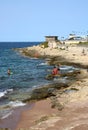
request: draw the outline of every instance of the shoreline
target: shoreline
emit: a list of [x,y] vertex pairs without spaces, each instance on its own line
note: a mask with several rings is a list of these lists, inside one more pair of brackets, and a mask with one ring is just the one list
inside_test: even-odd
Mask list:
[[[86,68],[88,67],[88,62],[87,58],[88,54],[88,47],[84,46],[70,45],[69,44],[68,49],[62,49],[60,48],[52,49],[48,47],[49,48],[43,48],[39,45],[35,46],[24,48],[17,49],[17,51],[19,51],[22,55],[30,57],[39,58],[45,58],[45,60],[49,63],[49,61],[54,60],[54,62],[52,61],[53,62],[49,64],[55,64],[61,63],[63,64],[67,63],[65,64],[69,63],[67,64],[81,65],[83,68],[83,65],[85,69]],[[83,50],[85,50],[84,54],[83,51]]]
[[[31,130],[39,129],[41,128],[43,130],[51,130],[55,129],[62,130],[68,128],[66,129],[73,130],[83,130],[83,129],[87,130],[88,128],[88,123],[87,125],[88,119],[87,113],[88,111],[88,106],[87,108],[88,100],[88,92],[87,94],[88,86],[87,88],[88,82],[88,73],[86,69],[83,69],[81,74],[79,76],[79,80],[77,81],[73,84],[67,89],[68,91],[73,88],[79,90],[77,91],[73,91],[66,93],[64,93],[60,95],[58,94],[54,97],[58,98],[54,100],[54,103],[57,99],[58,101],[58,102],[65,105],[64,110],[63,108],[60,112],[57,107],[56,108],[52,108],[52,103],[47,103],[47,98],[45,101],[47,104],[49,111],[52,111],[52,109],[57,110],[47,118],[50,118],[48,119],[46,118],[45,120],[41,121],[41,120],[41,115],[43,119],[44,118],[42,114],[40,114],[40,119],[36,118],[38,119],[35,118],[37,116],[34,116],[34,122],[39,121],[38,123],[31,126],[26,127],[26,122],[23,121],[24,118],[24,120],[26,119],[25,116],[28,112],[30,117],[30,112],[31,111],[22,113],[22,117],[18,125],[16,130],[20,129],[18,128],[22,128],[24,129],[28,128]],[[65,50],[62,50],[59,54],[56,52],[56,48],[55,50],[51,50],[46,51],[46,50],[44,51],[48,53],[46,55],[50,54],[54,56],[59,56],[64,57],[65,61],[66,61],[67,58],[67,62],[68,62],[80,65],[84,68],[87,68],[88,66],[88,62],[87,58],[88,52],[86,55],[82,54],[82,49],[85,47],[81,47],[79,51],[79,47],[76,46],[71,48],[70,47],[69,51]],[[34,113],[38,113],[36,111],[37,107],[35,106],[38,105],[38,108],[41,113],[41,105],[44,104],[44,100],[36,102],[36,103],[34,107]],[[47,116],[46,110],[44,108],[44,114]],[[58,64],[59,62],[56,61],[52,63],[54,64]],[[33,110],[31,110],[32,115],[33,117]],[[39,102],[42,102],[42,104],[39,105]],[[24,122],[24,126],[21,124],[23,124],[22,121]],[[37,52],[39,50],[41,50],[37,48]],[[52,115],[54,115],[53,119],[52,116]],[[28,118],[29,119],[29,123],[30,123],[30,119]],[[51,52],[53,51],[53,55]],[[35,46],[33,49],[36,48]],[[30,50],[30,48],[27,49]],[[58,109],[58,112],[55,112],[57,111]],[[45,128],[43,127],[46,126]],[[87,53],[87,50],[86,51]],[[51,122],[53,123],[50,123]]]
[[21,130],[19,129],[27,130],[25,129],[34,130],[38,129],[45,130],[65,130],[63,129],[72,130],[80,130],[78,129],[82,130],[84,129],[87,130],[88,128],[88,101],[84,100],[84,102],[77,102],[79,101],[71,103],[70,103],[66,106],[65,107],[62,111],[58,111],[57,109],[52,109],[50,103],[49,99],[45,99],[47,100],[38,101],[35,105],[33,109],[26,111],[22,112],[21,117],[21,119],[17,126],[15,130]]
[[[55,58],[54,61],[48,61],[49,64],[56,64],[60,63],[63,64],[67,63],[77,65],[75,64],[80,65],[84,68],[87,68],[85,69],[83,69],[81,74],[78,76],[79,80],[78,80],[65,90],[62,91],[64,92],[59,92],[59,90],[55,93],[56,95],[54,97],[52,96],[43,100],[37,101],[36,101],[34,107],[33,105],[32,109],[22,111],[20,117],[19,116],[20,120],[16,123],[16,129],[12,129],[14,130],[18,130],[22,128],[24,130],[28,129],[33,130],[42,128],[40,129],[45,130],[54,130],[58,129],[59,130],[63,130],[66,128],[70,130],[80,130],[78,129],[83,130],[83,128],[87,128],[86,130],[88,129],[88,127],[87,123],[83,123],[85,122],[81,119],[82,117],[82,112],[86,112],[85,113],[83,118],[88,122],[88,118],[87,113],[88,112],[87,107],[88,101],[87,103],[88,97],[88,92],[87,94],[88,86],[88,74],[87,70],[86,70],[88,67],[88,53],[86,47],[86,55],[83,55],[82,53],[82,49],[85,47],[70,46],[72,47],[69,46],[68,50],[52,49],[48,48],[42,49],[41,47],[37,46],[32,46],[34,47],[29,47],[24,49],[20,49],[20,51],[24,56],[24,50],[25,50],[27,54],[26,56],[30,56],[29,53],[31,51],[38,52],[37,58],[39,58],[39,56],[47,58],[47,57],[52,59],[53,57]],[[59,56],[64,59],[61,61],[59,61],[58,58]],[[64,108],[60,110],[60,109],[58,108],[62,106],[64,106]],[[59,104],[53,104],[54,102],[58,103]],[[76,119],[76,116],[80,117]],[[36,55],[34,54],[33,56],[35,57]],[[71,116],[71,120],[70,122],[70,118]],[[75,123],[72,122],[74,121]],[[65,114],[65,118],[64,116]],[[58,126],[59,124],[59,128]],[[63,128],[62,126],[63,124]]]
[[[87,130],[88,128],[88,92],[88,74],[85,72],[86,77],[82,79],[77,81],[68,88],[67,87],[67,91],[60,93],[62,92],[57,91],[57,95],[53,97],[47,98],[43,100],[37,101],[32,109],[27,111],[23,111],[21,114],[21,118],[16,128],[16,130],[18,130],[21,128],[24,130],[28,129],[33,130],[37,129],[48,130],[62,130],[66,129],[71,130],[83,130],[83,129]],[[58,102],[60,107],[60,104],[64,106],[64,108],[63,109],[59,109],[58,106],[54,107],[53,104],[53,103],[57,102],[56,103]],[[77,90],[77,91],[74,90],[78,89]],[[68,91],[71,90],[73,91]],[[73,88],[75,89],[72,89]]]
[[21,113],[28,110],[31,110],[32,108],[35,104],[36,103],[28,103],[30,104],[26,104],[25,106],[18,107],[13,109],[13,110],[12,114],[5,118],[0,120],[0,128],[4,129],[5,128],[12,129],[10,130],[15,130],[19,121],[20,121],[21,117]]

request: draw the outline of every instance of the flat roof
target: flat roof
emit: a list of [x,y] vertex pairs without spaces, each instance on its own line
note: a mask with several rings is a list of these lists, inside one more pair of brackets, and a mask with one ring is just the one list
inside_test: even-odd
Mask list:
[[44,36],[47,37],[51,37],[49,38],[54,37],[59,37],[57,36]]

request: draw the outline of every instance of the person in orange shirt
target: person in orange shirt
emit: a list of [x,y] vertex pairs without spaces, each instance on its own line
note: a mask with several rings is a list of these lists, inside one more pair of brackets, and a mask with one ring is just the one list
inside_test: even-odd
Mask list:
[[57,75],[58,73],[58,68],[54,66],[53,70],[52,71],[52,75]]

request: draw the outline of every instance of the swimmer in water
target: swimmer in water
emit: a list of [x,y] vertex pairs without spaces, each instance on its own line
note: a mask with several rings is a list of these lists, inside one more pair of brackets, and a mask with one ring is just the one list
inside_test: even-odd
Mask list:
[[7,72],[8,74],[9,76],[11,74],[11,70],[9,68]]

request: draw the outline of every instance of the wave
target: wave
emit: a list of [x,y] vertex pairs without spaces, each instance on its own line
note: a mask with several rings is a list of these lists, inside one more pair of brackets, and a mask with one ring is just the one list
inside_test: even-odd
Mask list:
[[1,111],[0,112],[0,119],[4,119],[11,115],[14,111],[13,107],[14,108],[22,106],[25,106],[27,104],[20,102],[22,101],[10,101],[10,102],[2,106],[0,106]]
[[9,93],[13,91],[13,89],[7,89],[7,90],[0,92],[0,98],[4,97],[7,93]]
[[72,66],[64,66],[66,65],[62,66],[59,68],[62,70],[74,70],[74,67]]
[[1,118],[2,119],[4,119],[11,115],[13,113],[13,109],[12,111],[10,111],[6,113],[5,112]]
[[40,63],[40,65],[48,65],[46,61],[45,63]]
[[2,99],[3,95],[4,97],[7,92],[5,91],[4,92],[0,92],[0,99],[1,97]]
[[18,101],[10,101],[8,105],[11,107],[15,107],[24,106],[27,104],[23,103],[22,102],[17,100]]
[[48,65],[47,62],[43,62],[39,64],[36,66]]

